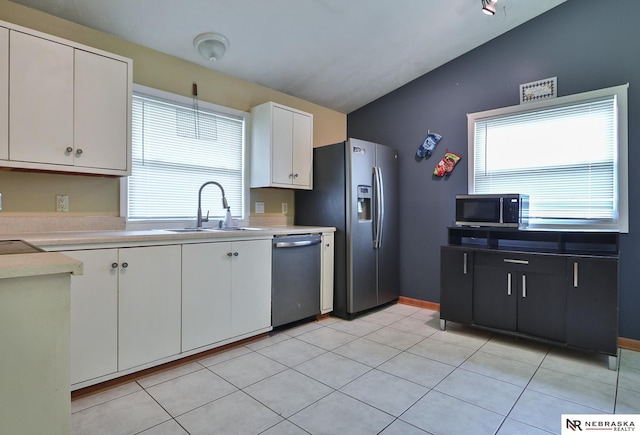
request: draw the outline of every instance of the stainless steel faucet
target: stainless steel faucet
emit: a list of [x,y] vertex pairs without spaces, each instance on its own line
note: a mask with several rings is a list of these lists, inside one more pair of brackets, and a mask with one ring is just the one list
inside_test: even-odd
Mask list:
[[209,213],[208,211],[206,219],[202,217],[201,202],[201,197],[202,191],[205,186],[210,184],[214,184],[218,186],[221,191],[222,195],[222,202],[224,210],[229,208],[229,206],[225,194],[224,189],[220,183],[213,181],[208,181],[203,184],[200,188],[198,194],[197,222],[196,225],[197,228],[202,228],[202,222],[208,222],[209,218],[208,219]]

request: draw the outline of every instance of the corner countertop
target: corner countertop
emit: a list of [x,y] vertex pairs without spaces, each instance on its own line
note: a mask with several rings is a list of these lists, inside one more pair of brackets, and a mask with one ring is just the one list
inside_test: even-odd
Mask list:
[[60,253],[38,252],[39,253],[15,254],[0,255],[0,279],[11,278],[19,278],[42,275],[47,275],[65,273],[69,273],[75,275],[82,275],[83,271],[83,263]]
[[62,231],[39,233],[7,234],[0,234],[0,239],[22,239],[45,250],[49,247],[63,247],[69,245],[100,244],[131,244],[143,242],[172,242],[176,243],[210,241],[225,239],[245,239],[268,238],[281,235],[334,232],[335,227],[297,226],[273,226],[267,227],[223,230],[209,229],[208,231],[176,232],[166,229],[132,230]]

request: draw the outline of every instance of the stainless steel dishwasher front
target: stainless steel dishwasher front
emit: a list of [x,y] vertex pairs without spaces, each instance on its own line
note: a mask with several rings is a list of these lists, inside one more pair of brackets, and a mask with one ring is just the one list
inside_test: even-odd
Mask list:
[[321,234],[305,234],[301,235],[278,236],[273,239],[272,274],[272,324],[274,328],[313,316],[320,312],[320,278],[321,256]]

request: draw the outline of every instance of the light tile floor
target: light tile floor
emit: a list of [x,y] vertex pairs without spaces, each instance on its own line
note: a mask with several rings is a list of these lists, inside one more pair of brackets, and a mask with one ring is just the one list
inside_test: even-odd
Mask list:
[[404,305],[394,305],[351,321],[331,317],[276,333],[268,337],[113,388],[72,402],[72,434],[224,434],[381,434],[385,435],[440,434],[532,434],[559,433],[562,413],[598,414],[613,413],[640,414],[640,353],[621,349],[618,371],[608,370],[607,357],[593,353],[575,351],[493,334],[450,323],[446,332],[439,331],[439,313]]

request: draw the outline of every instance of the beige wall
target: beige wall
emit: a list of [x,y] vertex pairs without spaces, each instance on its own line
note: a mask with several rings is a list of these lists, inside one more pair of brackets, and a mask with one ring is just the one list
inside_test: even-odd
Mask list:
[[[123,40],[99,31],[75,24],[5,0],[0,0],[0,20],[9,22],[124,56],[133,59],[133,82],[190,97],[192,83],[197,81],[200,100],[206,101],[244,111],[249,111],[251,107],[267,101],[274,101],[314,114],[314,147],[346,140],[346,115],[247,81],[241,80]],[[3,197],[3,214],[39,214],[55,213],[55,195],[61,193],[69,195],[70,215],[119,216],[119,182],[118,178],[57,174],[49,174],[0,170],[0,191]],[[251,193],[251,212],[253,213],[255,201],[264,201],[267,214],[281,212],[281,202],[287,202],[293,211],[293,191],[281,189],[254,189]]]

